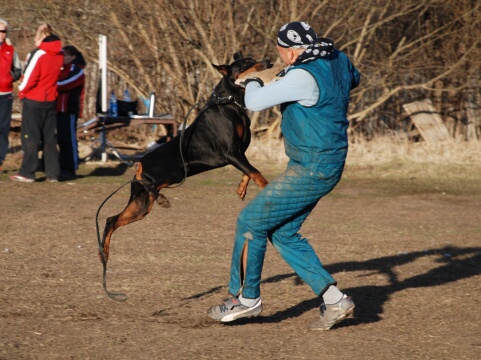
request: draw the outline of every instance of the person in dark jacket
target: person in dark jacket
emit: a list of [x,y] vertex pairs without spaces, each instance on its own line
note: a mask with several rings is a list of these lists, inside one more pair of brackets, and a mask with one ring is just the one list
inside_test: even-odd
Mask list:
[[208,316],[214,320],[225,322],[258,315],[262,310],[260,291],[261,274],[268,239],[297,274],[320,298],[320,318],[309,326],[309,330],[327,330],[353,312],[354,302],[336,287],[337,282],[326,270],[308,241],[299,232],[303,223],[322,197],[328,194],[336,185],[341,178],[348,149],[347,129],[349,124],[347,115],[350,93],[359,83],[361,75],[345,54],[334,48],[332,40],[320,38],[306,22],[293,22],[280,27],[277,40],[277,50],[286,67],[280,80],[265,86],[260,79],[248,79],[241,85],[245,86],[245,105],[249,110],[258,111],[281,104],[282,119],[281,128],[284,138],[286,155],[290,158],[285,172],[267,185],[241,212],[238,218],[232,257],[229,287],[230,299],[209,309]]
[[64,57],[63,66],[59,76],[58,85],[57,112],[57,136],[59,148],[60,175],[59,180],[70,180],[76,178],[76,172],[79,163],[78,148],[78,143],[76,135],[76,131],[78,118],[82,116],[82,109],[84,94],[85,75],[84,70],[86,63],[83,56],[76,47],[69,45],[63,48]]
[[63,62],[62,45],[58,36],[54,34],[49,24],[43,24],[38,27],[35,39],[36,49],[28,54],[24,73],[19,88],[19,97],[23,101],[21,134],[22,148],[24,152],[22,163],[18,174],[9,177],[12,181],[35,182],[35,173],[38,167],[38,157],[39,147],[43,152],[44,165],[47,181],[54,182],[58,181],[59,171],[59,164],[56,134],[56,114],[57,82]]
[[0,172],[2,169],[2,165],[8,152],[10,125],[12,112],[13,98],[13,83],[19,79],[21,75],[21,65],[17,53],[7,37],[8,29],[8,22],[5,20],[0,18]]

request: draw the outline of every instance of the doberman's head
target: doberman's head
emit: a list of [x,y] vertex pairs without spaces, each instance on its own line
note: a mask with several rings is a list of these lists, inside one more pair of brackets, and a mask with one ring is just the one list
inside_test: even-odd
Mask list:
[[251,72],[256,72],[268,69],[273,66],[268,59],[258,62],[254,59],[250,57],[242,57],[242,52],[238,51],[233,55],[234,62],[229,65],[226,64],[222,65],[218,65],[212,64],[214,68],[226,78],[234,82],[241,76],[245,75]]

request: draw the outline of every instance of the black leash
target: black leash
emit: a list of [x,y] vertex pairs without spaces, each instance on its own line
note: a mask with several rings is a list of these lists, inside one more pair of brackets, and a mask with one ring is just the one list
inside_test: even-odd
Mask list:
[[[206,102],[206,105],[196,117],[193,122],[197,121],[202,114],[212,107],[232,103],[245,110],[246,108],[235,100],[233,96],[229,96],[220,98],[213,92],[211,99]],[[182,150],[182,147],[184,135],[184,131],[186,127],[187,120],[192,110],[200,104],[206,101],[201,100],[190,108],[187,114],[184,119],[180,136],[179,146],[179,150],[184,170],[184,176],[181,182],[174,185],[166,186],[166,188],[175,188],[181,186],[185,181],[187,177],[187,164],[185,161]],[[156,184],[154,181],[151,185],[155,186]]]
[[[179,150],[184,170],[184,176],[181,182],[177,184],[170,186],[165,186],[168,188],[175,188],[181,186],[185,181],[187,177],[187,165],[184,158],[182,150],[182,146],[184,137],[184,135],[186,128],[187,120],[192,110],[204,101],[201,100],[190,108],[188,112],[184,118],[184,120],[182,124],[182,128],[180,136],[179,145]],[[194,119],[194,123],[195,122],[204,111],[203,111]]]

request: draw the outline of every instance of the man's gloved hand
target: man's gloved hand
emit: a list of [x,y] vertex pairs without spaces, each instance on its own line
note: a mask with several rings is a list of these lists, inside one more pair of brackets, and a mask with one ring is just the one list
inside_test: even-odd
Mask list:
[[261,87],[265,85],[264,84],[263,80],[257,77],[253,77],[253,78],[242,79],[238,79],[235,83],[240,86],[240,87],[245,88],[248,83],[251,82],[255,82],[259,83]]

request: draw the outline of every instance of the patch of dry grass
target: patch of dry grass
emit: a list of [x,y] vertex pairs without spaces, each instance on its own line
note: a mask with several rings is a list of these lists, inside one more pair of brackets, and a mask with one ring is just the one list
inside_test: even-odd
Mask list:
[[[441,179],[477,181],[481,172],[481,141],[429,144],[425,142],[414,143],[398,138],[385,136],[376,138],[370,141],[357,141],[349,144],[349,152],[347,160],[347,168],[351,176],[387,179],[391,178],[396,179],[415,177],[419,179]],[[258,168],[266,171],[265,164],[271,165],[277,172],[287,164],[288,159],[285,154],[283,141],[254,138],[246,154],[249,160]],[[4,166],[7,169],[17,169],[21,162],[21,151],[7,156]],[[81,155],[85,156],[91,148],[81,143]],[[8,174],[0,174],[2,178],[6,178]]]
[[439,143],[431,144],[424,142],[413,143],[406,140],[390,137],[378,137],[371,141],[358,141],[350,144],[348,160],[348,164],[364,165],[385,164],[395,162],[440,164],[443,165],[481,165],[481,142],[465,142]]
[[[394,162],[442,164],[443,165],[452,164],[481,165],[481,142],[464,142],[442,143],[431,144],[424,142],[413,143],[403,139],[387,137],[379,137],[369,141],[358,140],[354,143],[350,143],[347,163],[351,165],[366,166],[385,164]],[[248,158],[266,160],[282,163],[287,161],[284,151],[283,141],[279,140],[253,139],[247,153]]]
[[481,171],[481,142],[460,142],[431,144],[424,142],[415,143],[388,137],[381,137],[368,142],[358,142],[350,145],[349,153],[347,161],[348,175],[354,176],[358,175],[365,178],[375,178],[396,181],[403,181],[416,179],[435,186],[451,184],[459,190],[462,183],[466,191],[474,191],[479,183],[479,175]]
[[[371,141],[357,141],[349,145],[349,152],[346,165],[351,169],[369,169],[369,174],[384,177],[394,176],[398,178],[403,175],[410,176],[414,173],[419,177],[438,177],[445,174],[451,177],[478,177],[481,171],[481,142],[460,142],[429,144],[425,142],[414,143],[402,139],[391,137],[379,137]],[[254,139],[247,152],[248,158],[254,161],[266,160],[273,164],[283,165],[287,163],[287,157],[285,156],[283,142],[279,140]]]
[[273,165],[277,164],[282,165],[287,163],[288,159],[285,154],[284,148],[284,144],[282,140],[278,140],[261,138],[253,138],[249,147],[246,153],[247,158],[251,160],[266,161],[270,161]]

